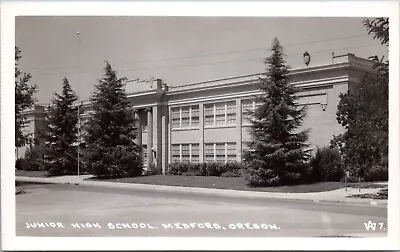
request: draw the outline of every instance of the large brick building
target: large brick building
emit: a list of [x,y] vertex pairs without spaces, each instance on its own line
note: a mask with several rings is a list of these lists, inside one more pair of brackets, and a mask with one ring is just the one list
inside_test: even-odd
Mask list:
[[[248,130],[249,125],[245,112],[253,109],[257,106],[255,98],[260,92],[257,86],[260,74],[253,74],[178,86],[167,86],[159,79],[139,85],[135,83],[128,83],[126,88],[132,111],[139,120],[139,132],[136,142],[143,146],[143,153],[146,167],[153,167],[155,173],[165,173],[169,162],[180,161],[198,162],[240,160],[250,138]],[[345,93],[352,84],[372,69],[372,61],[357,57],[352,54],[348,54],[340,56],[333,57],[330,64],[294,69],[290,71],[290,83],[300,88],[298,104],[307,105],[307,114],[302,127],[310,130],[310,147],[314,149],[318,147],[327,146],[333,135],[343,132],[343,128],[336,122],[336,113],[340,93]],[[43,106],[36,106],[33,111],[26,111],[29,122],[26,129],[31,133],[35,133],[42,118]],[[90,113],[91,107],[89,102],[83,102],[80,108],[83,125]],[[26,148],[20,148],[17,156],[22,156]],[[130,91],[134,84],[135,92]]]

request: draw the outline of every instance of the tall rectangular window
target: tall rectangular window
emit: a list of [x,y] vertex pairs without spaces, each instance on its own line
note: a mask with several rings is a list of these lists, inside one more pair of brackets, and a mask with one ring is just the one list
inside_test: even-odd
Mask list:
[[219,162],[224,162],[226,161],[225,152],[226,154],[225,149],[225,143],[216,143],[216,161]]
[[226,114],[227,112],[227,122],[225,122],[229,125],[235,124],[236,122],[236,101],[230,101],[232,102],[227,102],[227,109]]
[[212,143],[206,143],[204,146],[204,150],[205,160],[206,162],[210,162],[214,161],[214,144]]
[[199,105],[196,105],[191,107],[191,127],[199,127]]
[[236,161],[236,143],[234,142],[230,142],[232,143],[227,143],[227,161]]
[[190,107],[188,106],[186,107],[182,107],[181,110],[181,128],[186,128],[190,127]]
[[248,125],[251,123],[250,118],[251,120],[251,116],[250,113],[254,111],[254,100],[250,100],[250,99],[248,100],[242,100],[242,124],[244,125]]
[[175,128],[180,128],[180,108],[174,108],[172,109],[171,110],[172,126],[173,130]]
[[147,145],[142,145],[142,150],[143,164],[146,165],[147,165],[148,160],[147,153]]
[[179,162],[180,160],[180,145],[178,144],[174,144],[171,146],[172,162]]
[[214,125],[214,104],[207,104],[204,106],[204,110],[205,124],[207,126]]
[[184,162],[189,162],[190,160],[190,145],[188,144],[182,144],[181,147],[181,161]]
[[226,123],[225,120],[225,103],[219,103],[215,104],[215,117],[216,117],[215,121],[216,125],[224,125]]
[[199,144],[191,144],[191,162],[198,163],[199,161],[199,155],[200,157],[199,148]]

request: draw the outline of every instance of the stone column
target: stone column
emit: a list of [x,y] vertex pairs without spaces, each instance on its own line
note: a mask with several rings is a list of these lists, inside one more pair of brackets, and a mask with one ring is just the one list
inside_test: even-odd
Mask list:
[[152,150],[153,146],[153,122],[152,107],[151,107],[147,109],[147,152],[148,162],[147,166],[148,171],[152,172],[153,156]]
[[138,130],[136,138],[136,143],[140,146],[142,146],[142,127],[140,115],[140,111],[139,110],[135,110],[134,114],[135,114],[136,123]]

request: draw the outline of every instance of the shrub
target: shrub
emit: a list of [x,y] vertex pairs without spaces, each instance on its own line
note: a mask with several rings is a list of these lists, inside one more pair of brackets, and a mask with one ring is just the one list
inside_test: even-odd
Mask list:
[[27,171],[38,171],[43,170],[45,169],[44,154],[44,147],[39,145],[31,145],[28,149],[25,154],[24,160],[26,161],[26,166],[24,163],[23,169]]
[[206,169],[207,175],[205,176],[221,176],[222,172],[220,171],[224,168],[222,168],[220,163],[216,162],[209,162],[211,163],[206,163]]
[[235,161],[231,162],[227,162],[224,167],[221,176],[224,177],[240,177],[243,168],[242,164]]
[[329,181],[340,181],[345,174],[344,170],[344,166],[341,159],[339,151],[337,149],[328,147],[319,148],[318,149],[314,157],[311,158],[310,165],[312,169],[311,172],[311,178],[312,182]]
[[24,158],[18,158],[16,161],[15,166],[17,170],[29,170],[29,165],[26,159]]
[[237,162],[231,162],[225,163],[219,162],[199,163],[179,162],[175,162],[170,164],[169,165],[167,174],[172,175],[195,176],[210,176],[237,177],[241,176],[242,165]]
[[188,172],[189,170],[189,164],[188,164],[184,162],[176,162],[169,164],[168,171],[167,173],[170,175],[183,175],[183,174]]
[[371,167],[371,169],[366,173],[364,178],[366,182],[367,181],[371,182],[374,181],[388,181],[388,167],[383,165],[378,165]]

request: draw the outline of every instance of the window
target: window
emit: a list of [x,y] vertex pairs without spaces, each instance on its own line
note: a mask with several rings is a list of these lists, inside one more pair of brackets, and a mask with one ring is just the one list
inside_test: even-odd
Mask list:
[[250,112],[254,111],[254,101],[252,100],[243,100],[242,103],[242,124],[245,125],[249,125],[250,123],[250,119],[251,117]]
[[212,104],[206,104],[204,107],[205,126],[214,126],[231,125],[235,125],[236,121],[236,101],[231,101],[229,102],[224,102]]
[[215,160],[214,157],[214,144],[212,143],[207,143],[207,145],[206,143],[204,147],[205,157],[205,162],[211,162]]
[[190,107],[182,107],[181,110],[181,127],[184,128],[190,127]]
[[225,143],[216,143],[216,161],[219,162],[225,162]]
[[198,143],[195,143],[191,144],[173,144],[171,147],[171,161],[174,162],[199,162],[199,145]]
[[198,163],[199,161],[199,156],[200,158],[199,151],[199,144],[191,144],[191,162],[193,162]]
[[216,104],[215,105],[215,124],[218,125],[224,125],[225,123],[225,103],[218,103]]
[[236,102],[234,101],[227,103],[227,124],[230,125],[235,124],[236,122]]
[[236,143],[227,143],[227,161],[235,161],[236,159]]
[[214,125],[214,105],[212,104],[208,104],[204,106],[205,125],[207,126]]
[[214,161],[221,162],[236,161],[236,145],[235,141],[230,143],[207,143],[204,145],[205,153],[205,162],[212,162]]
[[191,123],[192,127],[198,127],[199,125],[199,106],[197,105],[191,107]]
[[199,105],[195,105],[193,106],[186,106],[182,107],[174,108],[171,109],[171,119],[172,129],[189,128],[198,128],[199,126]]
[[148,160],[147,153],[147,145],[142,145],[142,150],[143,164],[146,165],[147,165]]
[[190,145],[188,144],[182,144],[181,147],[181,161],[184,162],[190,162]]

